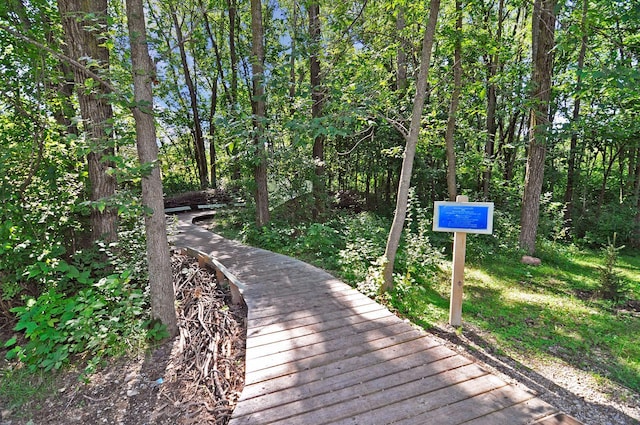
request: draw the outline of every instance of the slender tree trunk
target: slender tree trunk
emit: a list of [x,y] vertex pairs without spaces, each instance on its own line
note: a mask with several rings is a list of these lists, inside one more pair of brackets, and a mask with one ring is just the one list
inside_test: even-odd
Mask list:
[[210,145],[209,149],[210,157],[210,180],[212,188],[217,188],[217,157],[215,143],[216,126],[214,125],[218,98],[217,94],[218,90],[218,76],[216,76],[213,81],[213,85],[211,90],[211,94],[209,120],[209,141]]
[[181,25],[178,19],[177,12],[170,2],[169,7],[172,17],[177,39],[185,81],[188,90],[193,121],[193,125],[192,130],[196,157],[196,161],[201,190],[209,187],[207,161],[204,140],[198,106],[198,94],[193,80],[191,76],[184,38]]
[[[497,125],[496,122],[497,96],[497,88],[494,80],[500,66],[500,57],[498,53],[489,55],[487,90],[487,119],[486,123],[487,137],[484,154],[485,162],[482,180],[483,199],[489,199],[490,184],[494,159],[494,151]],[[500,46],[502,36],[503,26],[504,0],[500,0],[498,14],[498,25],[496,39],[496,44]]]
[[[309,19],[309,32],[311,45],[310,66],[310,80],[312,92],[312,119],[317,120],[323,116],[324,92],[322,86],[320,61],[319,60],[321,29],[320,25],[319,6],[318,0],[312,0],[308,7]],[[313,182],[313,190],[314,202],[313,217],[316,218],[325,211],[325,201],[326,197],[325,190],[324,174],[325,170],[324,163],[324,145],[325,139],[323,135],[319,134],[315,136],[313,146],[313,160],[315,164],[315,174]]]
[[[91,226],[91,239],[95,241],[100,240],[113,241],[117,240],[117,216],[116,209],[108,204],[116,191],[116,180],[108,171],[114,167],[113,162],[106,159],[114,154],[114,142],[111,136],[113,112],[107,96],[110,90],[100,84],[95,84],[82,69],[74,67],[74,77],[83,124],[90,151],[87,156],[88,171],[90,190],[90,200],[96,202],[104,202],[106,206],[92,208],[90,220]],[[104,45],[106,38],[103,32],[94,30],[99,28],[106,32],[107,24],[107,0],[98,0],[87,2],[80,0],[58,0],[58,6],[61,16],[65,37],[71,58],[84,64],[89,60],[95,61],[100,68],[100,72],[108,72],[109,60],[109,51]]]
[[298,28],[298,10],[297,0],[292,0],[292,26],[291,31],[292,35],[291,40],[291,48],[289,78],[289,111],[291,116],[293,116],[295,112],[295,100],[297,83],[296,85],[296,57],[297,53],[296,48],[296,40]]
[[596,220],[597,222],[599,220],[604,203],[608,179],[610,175],[617,158],[619,157],[622,152],[623,148],[619,147],[615,152],[613,146],[611,149],[611,157],[607,162],[607,148],[606,145],[602,153],[602,165],[604,170],[600,189],[599,191],[597,203],[595,212]]
[[[227,0],[227,4],[229,24],[229,50],[231,73],[230,79],[231,79],[230,87],[231,101],[231,113],[232,117],[236,118],[237,112],[239,107],[238,102],[238,58],[236,48],[236,31],[237,11],[236,0]],[[239,180],[241,176],[239,163],[235,157],[235,152],[230,152],[231,160],[232,180]]]
[[404,98],[408,87],[407,72],[407,48],[408,50],[407,42],[402,33],[406,25],[404,13],[404,9],[401,5],[398,10],[396,21],[396,33],[400,35],[400,43],[397,52],[396,90],[399,94],[399,98]]
[[635,229],[632,235],[632,246],[636,248],[640,248],[640,149],[636,149],[635,172],[635,180],[633,190],[634,197],[636,204]]
[[229,24],[229,48],[231,72],[231,96],[233,108],[237,108],[238,78],[238,61],[236,49],[236,15],[237,9],[236,4],[236,0],[227,0],[227,4]]
[[462,45],[461,41],[462,33],[462,4],[461,0],[456,0],[455,4],[456,10],[456,36],[454,52],[454,62],[453,66],[454,76],[454,86],[451,99],[445,136],[447,167],[447,186],[449,199],[454,202],[457,195],[456,172],[456,163],[455,142],[454,138],[456,118],[462,82],[462,70],[461,55]]
[[[222,63],[222,59],[217,41],[211,28],[211,25],[209,20],[208,13],[204,12],[203,18],[206,30],[213,47],[216,63],[217,70],[218,74],[215,81],[220,81],[228,104],[231,105],[231,100],[229,90],[226,84],[224,69]],[[203,11],[206,11],[205,7],[202,0],[198,0],[200,7]],[[216,186],[212,183],[213,187]]]
[[434,42],[438,14],[440,6],[440,0],[431,0],[429,17],[422,45],[421,61],[409,132],[406,136],[406,143],[397,197],[395,213],[385,250],[385,262],[383,274],[384,281],[381,291],[387,291],[393,288],[393,272],[396,255],[407,211],[407,207],[413,163],[420,131],[422,114],[427,92],[427,81],[431,57],[431,52]]
[[130,42],[135,105],[133,111],[135,121],[138,156],[141,164],[153,164],[150,174],[143,177],[141,182],[143,205],[152,212],[145,215],[145,226],[151,300],[151,316],[165,325],[169,334],[173,336],[177,335],[178,329],[175,311],[175,298],[164,212],[162,183],[158,162],[158,152],[153,114],[153,98],[151,84],[155,71],[148,50],[142,0],[126,0],[126,8]]
[[[506,137],[508,148],[503,145],[501,152],[503,160],[503,176],[506,181],[511,181],[513,178],[513,173],[517,151],[514,142],[516,139],[516,128],[520,119],[520,112],[516,109],[512,115],[509,122],[506,133]],[[518,138],[522,128],[524,125],[524,117],[522,117],[518,132]]]
[[538,18],[533,19],[534,26],[533,34],[538,36],[532,44],[537,48],[533,52],[533,70],[532,81],[533,85],[532,100],[533,105],[530,114],[530,128],[529,147],[524,186],[524,191],[521,214],[521,230],[519,238],[519,246],[529,254],[534,254],[539,217],[540,198],[543,181],[547,137],[550,126],[549,117],[549,110],[553,64],[553,58],[556,0],[536,0],[533,10],[538,10],[540,14]]
[[[573,201],[576,176],[576,155],[578,136],[577,130],[572,133],[570,141],[570,148],[567,166],[567,181],[564,196],[565,207],[564,218],[565,223],[571,225],[573,216]],[[588,37],[587,30],[587,24],[588,0],[583,0],[581,29],[582,33],[580,50],[578,57],[576,75],[577,73],[576,93],[574,100],[574,106],[572,116],[572,124],[576,126],[580,116],[581,100],[581,96],[579,92],[582,86],[582,70],[584,66]]]
[[267,182],[267,163],[264,134],[264,121],[266,117],[266,105],[264,79],[264,62],[265,58],[261,0],[251,0],[252,55],[251,61],[252,67],[252,85],[253,93],[252,102],[253,112],[254,142],[256,149],[256,164],[254,168],[256,215],[256,226],[261,227],[270,222]]

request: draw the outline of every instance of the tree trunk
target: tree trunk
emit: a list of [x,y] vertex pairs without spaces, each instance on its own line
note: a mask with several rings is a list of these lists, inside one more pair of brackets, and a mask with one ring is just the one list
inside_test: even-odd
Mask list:
[[448,196],[451,201],[455,200],[457,195],[456,172],[456,160],[454,135],[455,131],[456,116],[462,84],[461,42],[462,32],[462,4],[461,0],[456,0],[455,4],[456,10],[456,36],[454,52],[454,62],[453,66],[454,76],[454,86],[451,99],[445,136],[447,167],[447,173],[446,178],[447,182]]
[[297,7],[298,9],[297,1],[293,0],[292,5],[292,10],[291,47],[289,77],[289,113],[292,117],[295,112],[295,100],[297,84],[296,83],[296,57],[297,53],[296,48],[296,42],[298,27],[298,14]]
[[403,35],[403,31],[406,25],[404,14],[404,8],[400,5],[396,20],[396,34],[400,34],[400,43],[397,52],[396,90],[399,94],[400,99],[404,98],[406,92],[408,87],[407,72],[407,48],[408,50],[407,42]]
[[237,109],[238,76],[238,61],[236,49],[236,37],[235,33],[236,27],[236,15],[237,9],[236,4],[236,0],[227,0],[227,4],[229,24],[229,49],[231,72],[231,92],[232,108]]
[[214,78],[211,94],[209,120],[209,141],[210,145],[209,149],[210,155],[210,182],[213,189],[217,188],[217,156],[215,144],[215,132],[216,126],[214,124],[217,106],[218,77]]
[[[227,4],[229,24],[229,49],[231,73],[231,82],[230,86],[231,100],[231,113],[232,117],[237,118],[236,115],[238,108],[238,58],[236,48],[236,31],[237,9],[236,0],[227,0]],[[232,180],[240,180],[241,176],[240,169],[240,165],[233,152],[229,152],[231,157],[230,162],[231,162]]]
[[[309,5],[308,11],[309,15],[309,33],[311,45],[310,66],[310,81],[312,92],[312,119],[317,120],[321,118],[323,114],[324,95],[321,78],[321,71],[319,58],[321,30],[320,25],[319,8],[319,4],[318,0],[313,0]],[[312,156],[315,166],[315,175],[312,184],[313,184],[314,208],[312,212],[315,219],[325,211],[325,201],[326,199],[324,177],[324,143],[325,139],[322,134],[317,134],[314,139]]]
[[[567,181],[564,196],[565,209],[564,216],[564,221],[571,226],[573,215],[573,201],[576,176],[576,155],[578,136],[578,131],[574,130],[571,136],[567,168]],[[582,33],[580,50],[578,57],[576,74],[577,74],[576,92],[572,117],[572,124],[576,126],[580,115],[581,101],[581,95],[579,94],[582,84],[582,73],[586,52],[588,38],[587,29],[587,24],[588,0],[583,0],[581,29]]]
[[151,317],[163,323],[171,336],[177,335],[178,329],[175,311],[175,298],[164,212],[162,183],[158,162],[158,151],[153,113],[153,98],[151,84],[155,71],[148,50],[142,0],[126,0],[126,9],[131,49],[132,72],[134,85],[134,102],[133,113],[135,122],[138,156],[141,164],[154,164],[150,174],[141,178],[143,205],[152,212],[145,215],[145,227],[151,301]]
[[[74,77],[83,124],[83,129],[89,144],[90,151],[87,156],[90,196],[90,200],[100,203],[92,208],[90,217],[92,242],[102,239],[109,242],[117,240],[117,214],[115,208],[108,205],[116,190],[116,179],[107,172],[114,167],[113,162],[105,159],[114,154],[114,142],[111,136],[113,112],[107,97],[109,89],[97,83],[78,67],[74,67]],[[98,28],[105,32],[107,28],[107,0],[97,0],[89,2],[81,0],[58,0],[58,6],[61,16],[66,41],[71,58],[82,63],[87,63],[88,59],[94,61],[101,68],[93,71],[102,72],[108,71],[109,55],[108,49],[103,44],[106,39],[102,32],[94,30]]]
[[267,176],[267,163],[264,134],[264,121],[266,117],[266,105],[264,81],[264,62],[265,58],[261,0],[251,0],[252,56],[251,60],[252,70],[252,87],[253,95],[252,99],[254,140],[256,158],[253,172],[255,181],[256,225],[261,228],[270,221],[268,201]]
[[633,188],[633,192],[636,205],[636,213],[634,222],[635,228],[632,237],[631,245],[635,248],[640,248],[640,149],[636,149],[635,172],[635,183]]
[[385,251],[385,262],[383,274],[384,281],[381,291],[387,291],[393,288],[393,272],[396,254],[406,216],[409,190],[414,159],[421,126],[422,113],[427,93],[427,81],[431,57],[431,52],[434,42],[437,19],[441,0],[431,0],[429,18],[422,45],[421,61],[409,132],[406,136],[406,143],[397,195],[396,208]]
[[[496,125],[497,91],[495,77],[500,67],[500,58],[499,53],[489,54],[487,85],[487,118],[486,122],[487,138],[485,146],[484,157],[485,161],[482,182],[483,196],[485,200],[489,199],[490,184],[494,159],[494,155],[497,124]],[[496,39],[496,44],[500,46],[503,29],[504,0],[500,0],[498,14],[498,25]],[[489,20],[489,16],[487,16],[487,23]]]
[[[200,119],[198,105],[198,94],[190,72],[188,58],[186,53],[185,42],[181,26],[178,20],[177,12],[170,2],[169,7],[172,17],[177,39],[185,81],[189,94],[191,108],[193,121],[192,131],[193,135],[200,188],[205,189],[209,186],[208,171],[204,139]],[[190,57],[191,61],[195,61],[194,57]]]
[[533,34],[538,36],[532,44],[537,47],[533,52],[533,72],[532,79],[533,91],[531,96],[533,105],[530,112],[530,126],[529,147],[524,186],[524,191],[521,214],[521,230],[519,238],[519,246],[529,254],[534,254],[539,217],[540,196],[542,188],[546,150],[546,142],[550,125],[549,110],[553,64],[553,58],[556,0],[536,0],[533,10],[539,10],[541,16],[533,19],[534,27]]

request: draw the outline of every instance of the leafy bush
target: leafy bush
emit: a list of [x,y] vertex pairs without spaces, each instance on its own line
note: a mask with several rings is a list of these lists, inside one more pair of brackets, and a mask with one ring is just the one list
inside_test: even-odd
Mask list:
[[71,355],[89,353],[94,358],[118,353],[123,347],[122,339],[128,339],[141,330],[147,303],[141,290],[133,287],[130,273],[113,274],[94,282],[87,272],[81,272],[64,262],[60,262],[56,268],[56,272],[63,272],[67,278],[74,277],[79,282],[83,282],[83,288],[71,296],[66,295],[55,284],[38,297],[29,299],[25,305],[11,309],[19,320],[14,330],[23,331],[27,341],[25,346],[16,345],[16,338],[9,340],[4,347],[13,347],[7,354],[8,359],[16,358],[28,365],[34,370],[39,367],[45,370],[57,369],[68,362]]
[[603,206],[602,210],[597,218],[593,215],[581,217],[582,221],[581,225],[584,226],[584,242],[591,246],[600,247],[607,246],[611,235],[615,233],[623,238],[618,238],[618,242],[622,244],[629,244],[631,235],[635,233],[635,216],[638,210],[631,203],[623,204],[616,203]]
[[129,228],[120,228],[119,242],[110,244],[99,243],[96,248],[77,252],[69,261],[56,257],[44,258],[27,267],[22,279],[36,283],[40,291],[39,295],[27,298],[20,306],[11,309],[18,321],[14,330],[23,332],[27,342],[22,347],[14,337],[5,343],[5,347],[11,348],[6,358],[19,360],[33,369],[41,368],[45,370],[57,369],[68,363],[74,355],[88,356],[90,368],[104,357],[121,353],[130,346],[142,344],[144,339],[159,333],[157,329],[147,330],[149,302],[143,228],[141,219],[133,213],[130,217],[124,216],[122,222]]
[[379,258],[383,255],[389,226],[389,221],[370,212],[364,212],[353,215],[346,215],[339,219],[342,235],[344,239],[344,248],[338,252],[338,263],[342,277],[350,284],[356,285],[365,281],[371,267],[376,265]]
[[604,261],[603,266],[599,267],[600,272],[599,281],[599,287],[598,294],[604,299],[619,302],[625,298],[628,290],[625,280],[619,274],[615,269],[618,258],[619,252],[625,246],[616,247],[616,235],[614,232],[613,240],[609,240],[608,244],[602,248],[602,253]]

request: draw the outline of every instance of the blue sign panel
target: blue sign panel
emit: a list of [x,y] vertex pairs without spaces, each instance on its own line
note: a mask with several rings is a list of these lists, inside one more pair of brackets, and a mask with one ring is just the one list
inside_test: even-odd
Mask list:
[[433,231],[491,234],[493,225],[493,212],[494,204],[487,202],[434,202],[434,218]]

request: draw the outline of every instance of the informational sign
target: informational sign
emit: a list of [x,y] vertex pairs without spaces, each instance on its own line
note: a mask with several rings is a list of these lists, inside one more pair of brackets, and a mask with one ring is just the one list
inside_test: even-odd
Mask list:
[[492,234],[493,226],[493,216],[494,204],[491,202],[456,202],[436,201],[434,204],[434,213],[433,230],[444,232],[456,232],[486,234]]
[[449,318],[449,323],[453,326],[458,327],[462,325],[462,308],[466,246],[466,233],[492,234],[493,226],[493,216],[494,204],[490,202],[468,202],[468,196],[458,195],[455,202],[438,201],[434,203],[434,212],[433,231],[454,232],[452,268],[452,277]]

